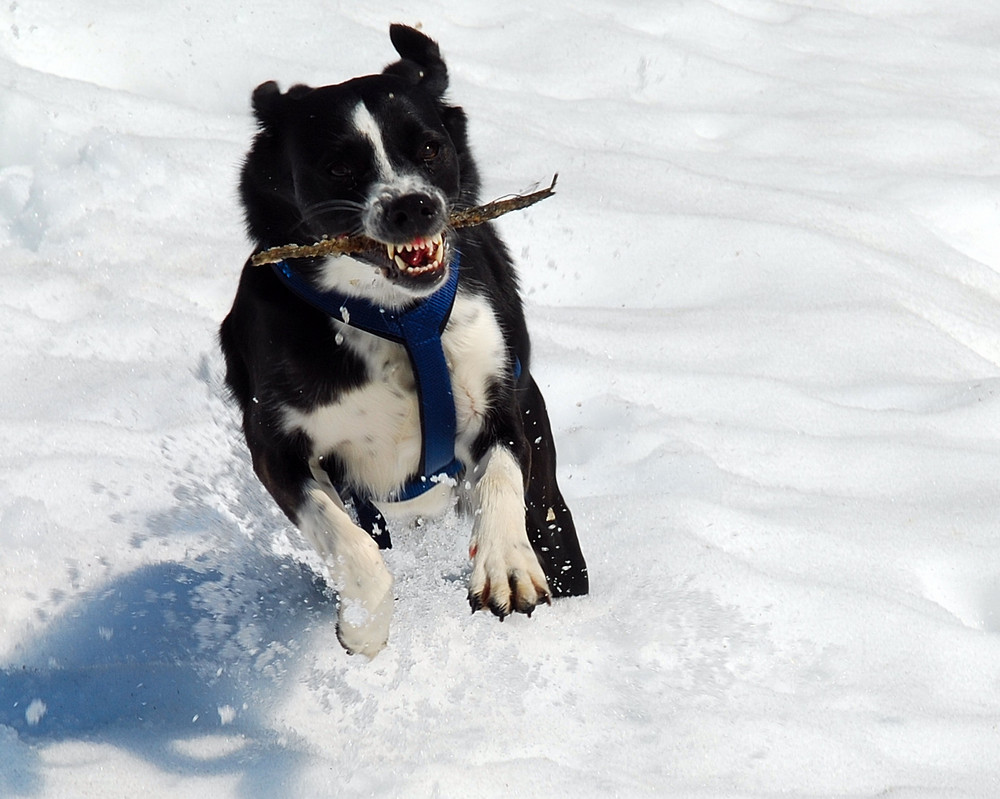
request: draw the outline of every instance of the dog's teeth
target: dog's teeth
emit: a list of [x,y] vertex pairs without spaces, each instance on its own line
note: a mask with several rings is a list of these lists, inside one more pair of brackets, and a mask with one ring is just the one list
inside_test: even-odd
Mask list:
[[[444,257],[444,237],[442,232],[429,239],[419,238],[412,241],[400,244],[386,244],[386,250],[390,261],[394,263],[401,273],[412,275],[419,275],[440,270]],[[418,251],[424,255],[421,257],[422,265],[410,263],[403,259],[403,254],[410,254]]]

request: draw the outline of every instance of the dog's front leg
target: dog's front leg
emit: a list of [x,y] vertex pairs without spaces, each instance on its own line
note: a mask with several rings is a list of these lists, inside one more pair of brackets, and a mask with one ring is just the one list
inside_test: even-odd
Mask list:
[[352,521],[335,492],[312,481],[306,489],[304,503],[296,517],[299,529],[324,560],[339,599],[338,638],[347,651],[373,657],[386,645],[393,608],[392,578],[374,540]]
[[544,574],[527,536],[525,524],[524,479],[520,466],[509,449],[498,445],[491,449],[477,467],[479,478],[474,487],[475,514],[470,549],[473,566],[469,590],[469,601],[473,611],[488,607],[501,620],[514,611],[529,614],[542,602],[550,603],[550,591]]

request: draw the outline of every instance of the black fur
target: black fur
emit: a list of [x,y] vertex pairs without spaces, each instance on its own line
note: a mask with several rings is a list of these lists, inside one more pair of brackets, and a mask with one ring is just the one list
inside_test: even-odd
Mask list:
[[[382,73],[320,88],[296,86],[283,94],[274,82],[264,83],[253,92],[253,108],[259,127],[242,171],[240,189],[248,231],[257,249],[366,231],[364,213],[372,213],[370,188],[377,176],[371,150],[351,126],[351,112],[362,102],[375,118],[397,165],[418,175],[435,191],[410,193],[386,200],[367,221],[388,244],[432,234],[450,209],[475,204],[479,198],[479,177],[468,146],[464,111],[444,101],[449,76],[436,43],[414,29],[393,25],[389,37],[401,58]],[[337,346],[336,332],[329,318],[288,291],[270,268],[246,264],[231,311],[221,326],[220,339],[227,367],[226,381],[243,414],[243,428],[256,473],[291,521],[299,523],[313,444],[305,433],[283,430],[282,415],[288,407],[308,410],[330,402],[373,379],[363,360],[348,348]],[[530,346],[516,277],[509,253],[490,225],[446,232],[449,254],[461,251],[460,290],[486,297],[500,321],[510,363],[521,363],[520,379],[505,371],[491,380],[489,410],[471,450],[474,462],[499,443],[509,447],[521,464],[526,486],[526,519],[529,538],[554,596],[587,594],[588,577],[571,516],[556,484],[555,451],[544,402],[530,371]],[[438,278],[394,275],[415,300],[436,288]],[[323,466],[338,489],[348,479],[337,451],[324,453]],[[321,259],[294,262],[304,275],[316,277],[329,265]],[[391,273],[391,264],[381,264],[375,257],[371,268]],[[475,601],[490,605],[489,597],[475,597]]]

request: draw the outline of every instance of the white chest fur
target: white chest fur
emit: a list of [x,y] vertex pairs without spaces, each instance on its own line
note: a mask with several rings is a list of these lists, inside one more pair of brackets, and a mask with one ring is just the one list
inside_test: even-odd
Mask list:
[[[413,371],[403,346],[333,321],[338,330],[339,346],[347,347],[366,362],[371,381],[340,396],[337,401],[305,411],[288,407],[285,412],[285,429],[304,432],[312,442],[313,458],[335,453],[345,467],[350,484],[367,487],[378,497],[390,496],[419,466],[421,447],[420,418]],[[508,367],[501,329],[490,306],[481,296],[459,292],[441,342],[451,376],[457,420],[456,457],[469,465],[471,444],[479,431],[487,409],[488,385]]]

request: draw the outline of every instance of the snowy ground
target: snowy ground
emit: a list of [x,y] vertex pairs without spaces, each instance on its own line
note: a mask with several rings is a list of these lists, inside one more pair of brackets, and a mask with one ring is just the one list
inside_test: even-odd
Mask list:
[[[123,3],[112,0],[15,0],[0,11],[0,399],[0,796],[57,797],[874,797],[1000,796],[1000,5],[975,0],[680,0],[463,3]],[[247,252],[233,185],[251,133],[248,94],[259,81],[333,83],[392,61],[388,22],[420,22],[440,43],[453,71],[452,98],[467,107],[489,199],[560,175],[558,197],[499,224],[521,264],[542,383],[559,440],[562,478],[591,568],[593,593],[502,624],[465,606],[467,528],[456,518],[394,533],[398,605],[389,648],[371,662],[345,656],[334,639],[334,601],[314,576],[315,560],[254,481],[223,392],[214,338]]]

